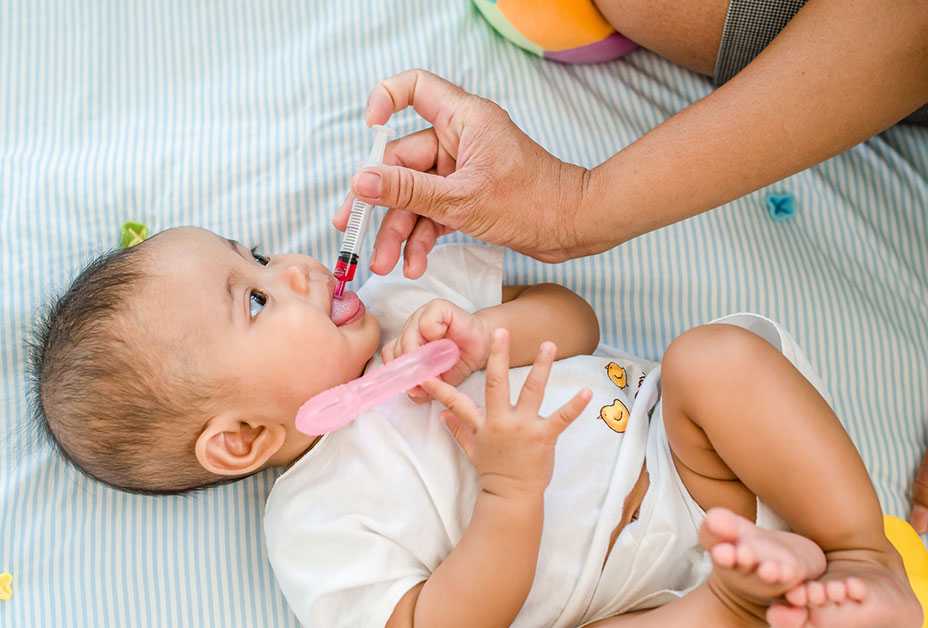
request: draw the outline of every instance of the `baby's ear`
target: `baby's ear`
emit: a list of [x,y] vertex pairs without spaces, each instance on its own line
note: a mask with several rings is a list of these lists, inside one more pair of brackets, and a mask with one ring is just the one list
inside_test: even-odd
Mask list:
[[268,461],[284,444],[286,437],[286,430],[284,425],[242,420],[237,417],[220,415],[210,419],[197,439],[195,449],[197,459],[202,467],[213,474],[225,476],[237,476],[249,474],[263,467]]

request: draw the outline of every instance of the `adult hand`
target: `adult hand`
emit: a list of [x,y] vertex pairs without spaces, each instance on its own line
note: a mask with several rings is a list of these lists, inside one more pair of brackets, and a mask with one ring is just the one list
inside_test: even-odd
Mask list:
[[910,513],[909,520],[916,531],[920,534],[928,533],[928,451],[926,451],[920,465],[913,485],[912,494],[912,507]]
[[350,212],[351,196],[389,208],[377,235],[370,268],[378,274],[386,274],[397,264],[404,241],[404,275],[416,279],[426,270],[427,256],[438,236],[457,230],[488,242],[503,245],[546,262],[558,262],[578,254],[579,242],[575,223],[588,171],[555,158],[521,131],[502,108],[492,102],[469,93],[435,75],[422,70],[410,70],[380,82],[370,94],[365,118],[369,125],[386,123],[392,114],[411,106],[433,126],[389,143],[382,167],[366,167],[353,177],[351,193],[332,220],[337,229],[345,230]]

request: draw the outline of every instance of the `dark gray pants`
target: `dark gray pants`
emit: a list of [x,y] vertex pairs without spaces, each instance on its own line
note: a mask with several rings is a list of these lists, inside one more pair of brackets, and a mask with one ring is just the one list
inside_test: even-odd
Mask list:
[[[720,85],[726,82],[752,61],[780,32],[805,3],[807,0],[730,0],[729,6],[724,26],[714,73],[715,84]],[[919,124],[928,124],[928,104],[907,117],[903,122]]]

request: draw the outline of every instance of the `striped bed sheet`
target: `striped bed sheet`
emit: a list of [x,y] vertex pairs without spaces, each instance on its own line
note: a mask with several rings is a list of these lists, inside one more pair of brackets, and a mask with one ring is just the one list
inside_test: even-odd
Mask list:
[[[332,261],[339,240],[328,223],[371,139],[361,120],[367,92],[378,79],[409,67],[426,67],[502,104],[532,137],[563,159],[592,167],[710,89],[709,81],[672,66],[646,51],[599,66],[565,66],[531,57],[498,37],[467,2],[349,0],[252,2],[15,0],[0,4],[0,366],[0,569],[13,574],[14,597],[0,603],[1,627],[296,626],[267,565],[262,541],[261,508],[275,477],[274,471],[188,497],[129,496],[89,482],[56,457],[39,439],[26,403],[25,342],[39,308],[94,254],[116,245],[120,223],[138,219],[156,230],[183,224],[200,225],[271,251],[299,250]],[[898,127],[819,166],[708,214],[646,236],[594,258],[549,267],[508,253],[505,278],[512,283],[550,280],[566,284],[591,301],[601,320],[606,343],[655,360],[681,330],[733,311],[750,310],[775,318],[792,331],[824,378],[838,413],[863,454],[886,511],[904,515],[913,471],[926,442],[928,401],[928,129]],[[792,193],[799,208],[793,220],[773,222],[764,201],[771,191]],[[402,134],[422,126],[409,112],[391,123]]]

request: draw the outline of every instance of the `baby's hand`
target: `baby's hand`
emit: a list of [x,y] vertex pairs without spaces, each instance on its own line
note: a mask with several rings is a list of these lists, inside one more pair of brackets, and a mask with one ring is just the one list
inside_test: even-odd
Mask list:
[[583,410],[591,399],[591,392],[584,388],[547,419],[538,415],[556,349],[553,343],[546,342],[542,344],[515,406],[510,403],[509,376],[509,336],[504,329],[496,329],[486,369],[486,412],[479,411],[472,400],[452,386],[434,379],[422,384],[426,391],[448,408],[441,416],[456,440],[468,456],[479,473],[481,490],[504,497],[516,497],[541,494],[549,483],[553,472],[555,444],[559,436]]
[[[455,342],[461,351],[461,356],[457,364],[441,376],[444,381],[452,385],[458,385],[472,373],[483,368],[486,364],[489,347],[489,330],[480,318],[443,299],[435,299],[415,311],[408,319],[399,337],[386,343],[381,352],[381,356],[385,364],[402,355],[411,352],[427,342],[447,338]],[[421,403],[429,399],[428,394],[420,387],[416,387],[407,393],[412,400]]]

